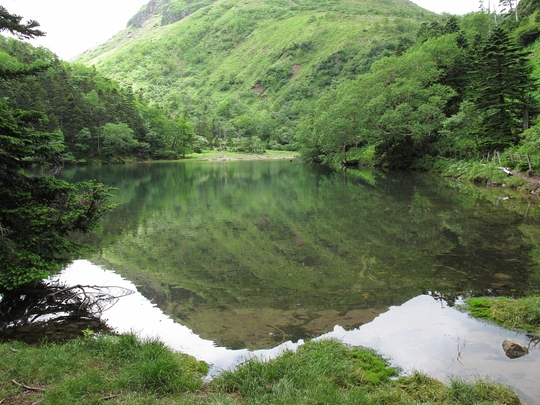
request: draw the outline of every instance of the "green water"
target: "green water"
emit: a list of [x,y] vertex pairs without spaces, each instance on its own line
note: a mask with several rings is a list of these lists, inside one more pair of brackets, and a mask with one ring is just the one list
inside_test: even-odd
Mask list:
[[502,189],[491,192],[481,188],[460,189],[460,184],[431,176],[406,173],[383,174],[375,172],[346,173],[285,160],[277,161],[201,162],[147,164],[66,169],[62,177],[71,180],[94,179],[118,188],[116,202],[122,204],[105,218],[102,231],[86,241],[94,247],[84,257],[119,273],[139,286],[139,290],[180,323],[186,325],[203,338],[229,348],[268,348],[285,341],[318,336],[338,325],[350,330],[368,322],[392,307],[426,292],[451,302],[461,295],[518,295],[537,290],[539,285],[540,232],[537,202],[520,204]]

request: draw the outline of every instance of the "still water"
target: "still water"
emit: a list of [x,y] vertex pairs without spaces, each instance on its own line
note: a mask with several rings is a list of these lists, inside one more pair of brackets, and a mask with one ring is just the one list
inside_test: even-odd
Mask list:
[[[333,336],[352,344],[368,345],[384,352],[407,370],[421,369],[444,380],[447,374],[480,375],[512,385],[531,404],[540,394],[536,384],[540,362],[536,349],[522,359],[508,360],[500,347],[506,336],[527,342],[527,337],[473,320],[451,307],[462,297],[490,295],[518,296],[540,290],[540,235],[538,202],[520,204],[502,188],[493,192],[480,188],[459,189],[463,185],[424,175],[403,173],[385,174],[370,172],[346,173],[285,161],[195,162],[76,168],[63,171],[63,177],[75,181],[93,179],[118,188],[116,202],[121,205],[104,219],[103,231],[86,240],[93,248],[61,277],[75,283],[74,274],[104,274],[109,278],[128,283],[142,294],[120,300],[141,299],[139,304],[128,304],[119,317],[108,314],[111,325],[120,327],[128,312],[137,313],[129,327],[162,337],[167,343],[225,369],[248,354],[275,353],[306,338]],[[186,334],[196,336],[196,351],[182,346],[190,344]],[[159,312],[144,319],[141,308],[145,306]],[[109,311],[123,311],[119,303]],[[147,327],[157,319],[162,325]]]

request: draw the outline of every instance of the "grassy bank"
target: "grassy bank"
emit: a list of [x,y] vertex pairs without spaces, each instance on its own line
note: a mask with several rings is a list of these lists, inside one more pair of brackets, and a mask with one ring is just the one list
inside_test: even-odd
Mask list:
[[471,316],[487,320],[495,323],[509,329],[519,330],[538,335],[540,334],[540,296],[531,296],[517,299],[503,297],[493,298],[473,298],[469,299],[463,309],[467,311]]
[[306,343],[295,352],[286,351],[278,358],[265,362],[254,359],[248,360],[233,371],[226,371],[212,381],[204,384],[202,379],[207,373],[207,365],[186,355],[172,352],[156,341],[139,342],[134,335],[110,336],[97,336],[90,333],[84,337],[62,344],[46,344],[36,347],[15,343],[0,345],[0,403],[14,404],[129,404],[418,404],[520,404],[518,397],[506,387],[482,381],[468,383],[458,380],[451,380],[448,385],[418,373],[397,378],[398,372],[378,355],[368,349],[353,349],[333,340]]
[[524,190],[536,194],[540,184],[540,177],[536,175],[533,170],[525,171],[515,165],[508,162],[506,157],[506,160],[500,162],[491,160],[463,160],[437,159],[429,170],[452,178],[490,185],[491,186],[502,186]]

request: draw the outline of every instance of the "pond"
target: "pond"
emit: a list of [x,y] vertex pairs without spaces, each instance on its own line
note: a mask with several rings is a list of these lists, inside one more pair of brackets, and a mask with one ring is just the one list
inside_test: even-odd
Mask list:
[[[513,386],[527,402],[540,397],[537,385],[540,361],[533,345],[530,355],[514,360],[506,359],[500,343],[510,336],[526,342],[528,337],[475,321],[451,307],[463,297],[491,295],[520,296],[525,293],[538,292],[540,284],[538,202],[520,204],[503,189],[492,191],[476,188],[426,175],[406,173],[344,172],[286,161],[186,162],[64,169],[63,177],[71,181],[93,179],[118,188],[116,202],[121,204],[103,220],[103,230],[83,240],[93,246],[60,277],[73,284],[86,273],[92,283],[127,283],[142,294],[125,297],[105,315],[113,327],[139,330],[162,338],[167,344],[214,363],[214,370],[229,367],[248,354],[274,354],[305,339],[331,335],[352,344],[365,345],[379,349],[408,371],[416,367],[444,380],[447,374],[486,376]],[[143,300],[136,304],[121,304],[130,300]],[[153,312],[145,318],[143,307]],[[194,336],[196,343],[190,343],[186,336]]]

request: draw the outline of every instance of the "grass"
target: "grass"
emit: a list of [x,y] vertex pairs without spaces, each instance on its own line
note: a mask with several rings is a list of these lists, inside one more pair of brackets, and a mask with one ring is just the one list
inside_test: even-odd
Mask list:
[[500,169],[501,165],[496,163],[472,160],[459,161],[439,159],[435,164],[434,170],[443,174],[443,175],[470,181],[477,183],[483,183],[491,185],[504,185],[508,187],[519,188],[527,187],[527,183],[518,177],[507,176],[505,172]]
[[84,337],[62,344],[45,344],[35,347],[16,342],[0,345],[0,402],[12,404],[197,404],[463,404],[520,404],[518,396],[506,387],[482,381],[471,383],[453,379],[448,385],[420,373],[398,377],[398,371],[379,355],[369,349],[348,347],[336,340],[311,341],[299,347],[297,351],[286,351],[279,357],[266,361],[252,357],[234,370],[224,372],[211,382],[202,383],[208,369],[206,364],[186,355],[171,352],[158,341],[139,341],[134,335],[106,336],[89,333]]
[[532,296],[516,299],[503,297],[495,298],[473,298],[469,299],[463,308],[472,316],[490,321],[509,329],[514,329],[523,330],[530,333],[539,334],[540,330],[540,297],[536,296]]
[[[186,392],[195,392],[203,386],[202,378],[208,371],[207,365],[185,354],[174,353],[156,340],[140,341],[133,335],[109,336],[90,334],[86,337],[70,341],[65,344],[44,344],[38,347],[30,346],[20,343],[6,344],[0,345],[0,356],[3,360],[0,369],[0,399],[10,404],[19,403],[32,403],[39,400],[41,404],[77,404],[102,403],[104,398],[128,398],[140,400],[180,394]],[[22,389],[18,384],[36,388],[32,390]],[[114,401],[107,403],[122,403]]]

